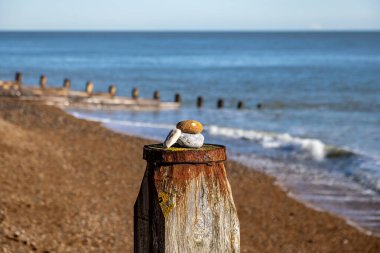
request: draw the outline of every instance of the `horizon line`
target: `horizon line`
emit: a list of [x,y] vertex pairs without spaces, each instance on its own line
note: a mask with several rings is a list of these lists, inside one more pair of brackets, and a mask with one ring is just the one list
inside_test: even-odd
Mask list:
[[258,32],[269,33],[288,33],[292,32],[296,33],[317,32],[327,32],[325,33],[334,32],[380,32],[380,29],[291,29],[287,30],[283,29],[251,30],[246,29],[238,30],[220,30],[216,29],[204,30],[170,30],[171,29],[165,30],[152,30],[144,29],[136,30],[138,29],[122,30],[104,30],[98,29],[100,30],[90,29],[74,29],[72,30],[68,29],[46,30],[48,29],[25,30],[17,29],[13,30],[9,29],[0,29],[0,32],[122,32],[151,33],[210,33],[245,33],[243,32],[250,33]]

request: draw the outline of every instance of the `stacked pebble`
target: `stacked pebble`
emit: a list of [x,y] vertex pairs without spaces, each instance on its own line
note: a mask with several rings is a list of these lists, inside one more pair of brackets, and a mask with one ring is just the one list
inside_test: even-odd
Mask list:
[[197,121],[193,120],[187,120],[179,122],[176,126],[176,128],[171,131],[165,140],[163,144],[165,148],[169,148],[177,142],[180,146],[184,147],[193,148],[198,148],[202,147],[204,141],[204,137],[201,133],[203,129],[203,127],[201,123]]

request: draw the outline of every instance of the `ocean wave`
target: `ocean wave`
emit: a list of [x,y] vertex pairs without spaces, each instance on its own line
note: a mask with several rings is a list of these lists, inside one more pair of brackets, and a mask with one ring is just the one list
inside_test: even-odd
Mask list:
[[[296,137],[286,133],[276,133],[252,130],[248,130],[233,128],[222,127],[215,125],[208,126],[205,126],[205,132],[211,135],[237,139],[242,139],[259,143],[263,148],[270,149],[279,149],[297,152],[302,155],[304,155],[316,161],[321,161],[327,158],[337,158],[354,155],[353,152],[340,148],[328,145],[317,139]],[[82,118],[93,121],[100,122],[104,124],[110,124],[135,127],[142,127],[158,129],[171,129],[175,126],[171,124],[154,123],[134,121],[121,120],[103,117],[97,117],[91,116],[77,112],[71,112],[75,117]]]
[[269,149],[280,149],[295,150],[300,152],[306,154],[316,161],[320,161],[326,158],[334,158],[354,155],[351,151],[346,150],[328,145],[317,139],[296,137],[286,133],[275,133],[260,131],[221,127],[214,125],[206,127],[207,132],[212,135],[223,136],[230,138],[243,139],[256,142],[262,145],[262,147]]
[[[361,158],[355,166],[355,170],[346,169],[351,166],[338,167],[338,170],[344,174],[346,178],[350,178],[351,182],[355,182],[377,192],[380,192],[380,178],[375,169],[371,169],[378,160],[370,159],[369,157],[361,155],[359,151],[355,153],[345,149],[325,144],[323,141],[311,138],[305,138],[293,136],[287,133],[279,133],[223,127],[215,125],[205,126],[204,131],[211,136],[217,136],[236,139],[241,139],[257,143],[265,149],[277,149],[284,151],[292,152],[297,157],[312,159],[318,162],[326,159],[341,158],[355,155]],[[89,115],[85,113],[75,112],[71,111],[71,114],[76,117],[98,122],[102,123],[109,126],[116,125],[137,128],[143,128],[160,129],[165,131],[173,128],[174,124],[167,124],[125,120],[116,119],[107,117],[95,116]],[[311,177],[311,171],[301,163],[297,163],[290,167],[289,160],[287,160],[287,165],[280,168],[283,172],[285,167],[291,169],[293,173],[301,175],[307,174]],[[265,172],[273,168],[277,171],[275,174],[279,175],[273,160],[269,160],[265,159],[265,165],[259,164],[260,158],[255,156],[255,167],[266,167]],[[314,183],[321,171],[313,177]],[[333,185],[339,184],[334,179]],[[326,183],[326,178],[324,178],[322,183]],[[269,161],[272,161],[270,166],[268,166]]]

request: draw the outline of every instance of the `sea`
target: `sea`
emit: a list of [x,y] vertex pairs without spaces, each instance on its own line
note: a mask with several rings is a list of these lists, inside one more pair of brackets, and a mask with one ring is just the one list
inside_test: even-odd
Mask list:
[[[149,138],[161,143],[179,120],[196,119],[205,125],[204,135],[206,142],[226,145],[229,158],[275,177],[277,183],[287,191],[289,195],[316,209],[330,212],[344,218],[350,223],[369,233],[380,234],[380,32],[0,32],[0,80],[13,79],[16,71],[23,72],[24,84],[37,85],[41,73],[48,77],[48,86],[62,86],[64,78],[70,78],[73,90],[83,90],[87,81],[93,81],[96,92],[106,92],[110,84],[117,85],[117,95],[130,97],[132,88],[138,87],[141,97],[151,98],[155,89],[160,91],[162,101],[173,101],[176,93],[181,94],[182,102],[180,109],[155,111],[120,110],[116,111],[66,109],[74,116],[103,123],[107,127],[118,132]],[[199,95],[205,100],[202,108],[197,108],[196,100]],[[217,109],[217,99],[224,99],[224,108]],[[244,101],[244,109],[237,109],[238,101]]]

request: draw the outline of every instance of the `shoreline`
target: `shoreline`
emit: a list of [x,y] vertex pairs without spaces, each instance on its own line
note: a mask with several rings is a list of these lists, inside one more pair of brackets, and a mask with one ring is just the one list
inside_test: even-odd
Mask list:
[[[304,193],[300,193],[300,189],[296,185],[288,184],[276,177],[279,175],[268,173],[262,170],[258,170],[252,166],[244,162],[237,159],[232,158],[231,160],[251,169],[264,174],[274,179],[274,185],[278,187],[287,194],[288,197],[300,203],[306,207],[314,210],[318,212],[324,212],[344,220],[347,224],[355,228],[361,232],[367,235],[376,237],[380,239],[380,233],[375,229],[371,230],[371,229],[364,226],[360,222],[353,219],[346,215],[346,216],[341,213],[337,210],[333,211],[323,205],[325,201],[318,201],[314,202],[309,200],[305,198]],[[346,210],[347,207],[341,207],[341,210]],[[363,204],[363,206],[367,206],[370,202]],[[310,191],[311,193],[316,194],[316,192]]]
[[[288,194],[288,196],[312,209],[317,211],[330,213],[331,215],[339,217],[345,220],[347,224],[353,226],[364,233],[378,237],[380,237],[380,233],[378,227],[372,227],[367,225],[369,224],[362,221],[368,216],[357,217],[360,215],[349,215],[345,212],[350,211],[353,213],[358,210],[347,205],[339,207],[341,201],[338,197],[332,202],[325,200],[313,201],[307,198],[313,196],[320,197],[317,185],[310,184],[306,194],[304,192],[300,192],[299,184],[296,180],[291,183],[287,179],[283,179],[281,173],[264,169],[259,165],[255,165],[250,161],[246,159],[241,160],[241,154],[232,152],[232,145],[229,148],[229,156],[230,160],[256,171],[264,174],[275,179],[275,184]],[[80,111],[74,110],[66,110],[66,112],[77,118],[99,123],[108,129],[117,133],[133,136],[158,142],[163,141],[156,136],[145,135],[137,132],[128,127],[133,126],[133,122],[126,123],[122,120],[111,120],[108,118],[103,118],[104,116],[97,117],[87,116]],[[328,186],[331,194],[326,196],[336,196],[345,192],[343,187]],[[367,199],[368,202],[363,202],[363,206],[359,209],[369,212],[376,210],[376,207],[372,208],[369,207],[373,200]],[[151,123],[146,123],[146,124],[139,122],[139,125],[146,127],[152,127]],[[165,128],[171,129],[171,125],[165,125]],[[282,164],[280,168],[285,169],[286,164]],[[125,128],[121,128],[120,126],[129,126]],[[274,162],[271,158],[269,162]],[[327,202],[329,206],[325,206]],[[163,127],[162,123],[160,127]],[[367,212],[366,215],[370,215]],[[342,197],[345,198],[344,194]]]
[[[133,206],[145,167],[141,154],[143,145],[151,141],[142,138],[116,133],[96,123],[76,118],[57,108],[0,98],[0,158],[1,162],[0,193],[0,246],[11,251],[29,250],[57,252],[87,251],[91,249],[95,252],[131,252],[133,248]],[[281,188],[272,177],[233,161],[226,161],[226,167],[241,225],[241,252],[380,252],[380,239],[362,232],[347,223],[344,219],[324,211],[320,212],[308,207],[305,203],[291,197],[288,191]]]

